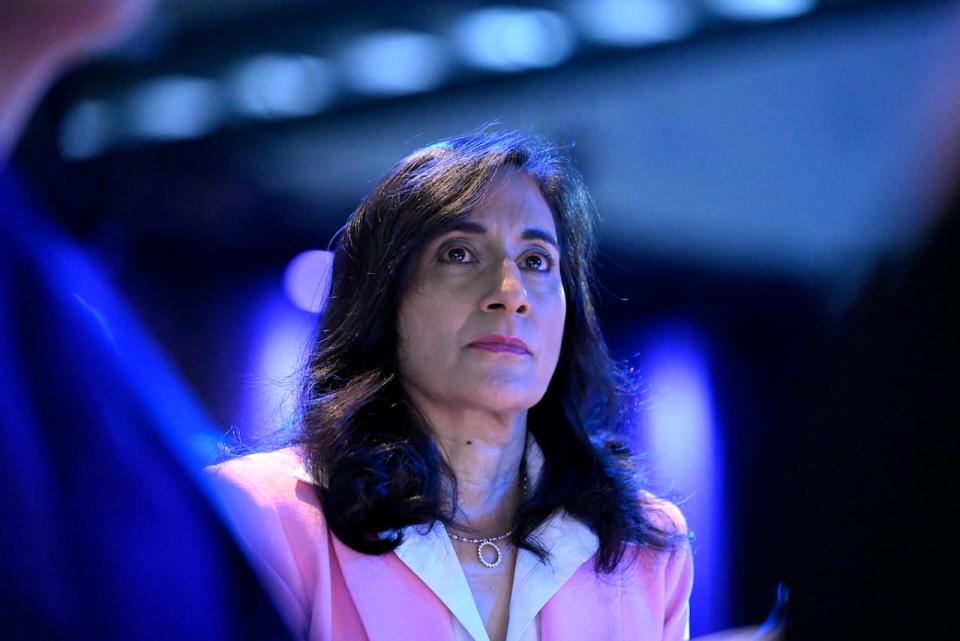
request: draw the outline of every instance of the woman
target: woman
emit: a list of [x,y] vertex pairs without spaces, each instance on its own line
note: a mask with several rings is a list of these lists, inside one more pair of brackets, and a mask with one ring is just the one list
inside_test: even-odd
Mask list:
[[313,639],[682,639],[686,634],[692,567],[684,522],[676,508],[640,490],[628,449],[604,436],[619,427],[624,396],[598,327],[590,291],[590,265],[595,243],[595,218],[587,192],[567,159],[547,144],[512,133],[454,138],[417,151],[399,162],[354,211],[336,244],[331,294],[311,354],[304,390],[301,430],[290,447],[231,460],[215,468],[230,516],[297,637]]

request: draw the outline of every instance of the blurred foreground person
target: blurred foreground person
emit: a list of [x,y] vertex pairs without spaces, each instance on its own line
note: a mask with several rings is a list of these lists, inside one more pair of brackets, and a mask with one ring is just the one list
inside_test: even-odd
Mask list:
[[238,549],[199,488],[195,471],[201,467],[189,440],[214,430],[126,308],[77,246],[39,217],[24,185],[5,162],[33,106],[60,72],[134,27],[149,3],[106,0],[5,0],[0,5],[0,418],[0,488],[0,510],[5,518],[0,530],[1,639],[285,639],[283,626]]
[[826,641],[855,638],[886,639],[956,638],[951,613],[956,598],[958,566],[951,544],[949,514],[955,509],[958,486],[956,468],[960,450],[957,426],[960,415],[960,291],[955,280],[960,266],[960,171],[942,208],[934,231],[909,260],[891,261],[879,270],[838,331],[830,370],[824,379],[815,417],[807,418],[798,452],[817,452],[817,456],[791,462],[790,473],[804,479],[802,491],[785,506],[791,516],[790,531],[783,533],[782,555],[791,561],[788,580],[794,592],[788,638],[799,641]]

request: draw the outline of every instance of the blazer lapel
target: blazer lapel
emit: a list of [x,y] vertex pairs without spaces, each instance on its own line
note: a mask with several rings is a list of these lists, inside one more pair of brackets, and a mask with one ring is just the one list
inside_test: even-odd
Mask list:
[[590,562],[581,566],[556,594],[546,603],[541,611],[541,641],[610,641],[622,638],[618,631],[619,623],[616,618],[619,596],[616,586],[603,586],[594,574]]
[[[603,612],[602,598],[589,584],[581,585],[584,578],[592,577],[593,558],[598,546],[597,537],[588,527],[561,510],[549,518],[535,533],[541,544],[552,553],[549,564],[542,563],[527,550],[519,550],[510,609],[510,626],[506,641],[519,641],[533,622],[538,612],[541,613],[541,641],[571,638],[581,641],[593,637],[578,635],[555,637],[551,617],[553,612],[561,615],[559,630],[563,631],[583,625],[599,612]],[[586,618],[579,616],[575,612],[582,612]]]
[[363,554],[351,549],[331,534],[332,547],[339,563],[345,583],[366,631],[370,641],[390,640],[397,641],[428,639],[432,641],[454,641],[450,614],[446,607],[428,587],[392,552],[380,556]]

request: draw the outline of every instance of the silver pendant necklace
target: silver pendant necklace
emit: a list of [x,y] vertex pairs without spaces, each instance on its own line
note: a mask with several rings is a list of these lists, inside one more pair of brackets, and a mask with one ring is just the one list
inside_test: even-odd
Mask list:
[[[514,529],[511,530],[501,535],[495,537],[481,538],[467,538],[448,532],[449,536],[455,540],[466,543],[477,544],[477,556],[481,564],[488,568],[494,568],[498,567],[502,564],[503,556],[501,550],[496,542],[509,538],[514,533]],[[524,458],[520,473],[521,487],[521,493],[524,497],[527,492],[527,481]],[[483,557],[484,547],[490,547],[496,555],[494,561],[490,562]]]
[[[488,568],[495,568],[501,565],[503,557],[500,549],[495,542],[505,539],[511,536],[514,530],[510,530],[509,532],[495,537],[475,539],[461,537],[453,533],[449,533],[450,537],[458,541],[475,544],[478,544],[477,551],[477,555],[480,562]],[[487,561],[482,554],[485,547],[490,547],[496,555],[494,562]]]

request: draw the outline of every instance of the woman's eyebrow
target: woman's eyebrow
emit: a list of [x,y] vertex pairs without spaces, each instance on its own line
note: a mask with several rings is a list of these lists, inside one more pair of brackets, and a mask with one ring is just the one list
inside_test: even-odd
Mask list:
[[525,240],[541,240],[551,245],[559,252],[559,246],[557,240],[548,232],[539,228],[528,228],[522,232],[521,237]]
[[[532,227],[524,230],[521,234],[521,238],[525,240],[540,240],[549,244],[559,251],[559,246],[557,241],[552,234],[540,228]],[[448,233],[456,231],[482,235],[487,233],[487,228],[478,223],[469,221],[462,221],[457,223],[446,232]]]

